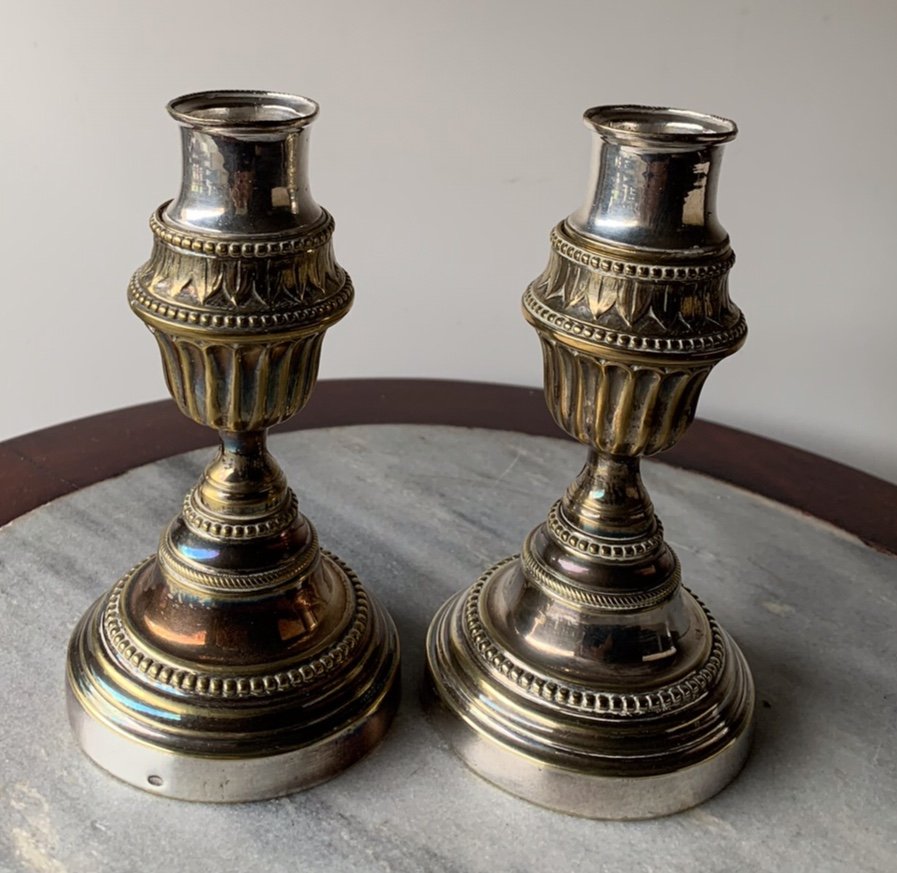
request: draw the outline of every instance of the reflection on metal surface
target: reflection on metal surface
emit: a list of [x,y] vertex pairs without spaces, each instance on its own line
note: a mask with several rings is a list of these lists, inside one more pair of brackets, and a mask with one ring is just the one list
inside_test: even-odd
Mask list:
[[67,675],[70,719],[86,754],[115,775],[145,790],[184,799],[219,801],[258,799],[301,789],[331,777],[372,748],[384,735],[398,702],[398,641],[393,623],[340,560],[319,548],[317,535],[266,446],[266,430],[304,407],[314,385],[324,331],[347,313],[354,295],[349,277],[335,261],[331,243],[333,220],[311,199],[307,178],[307,136],[318,106],[306,98],[260,92],[214,92],[175,99],[168,108],[181,125],[185,170],[179,196],[152,216],[153,254],[132,278],[128,300],[158,341],[169,389],[185,416],[220,431],[220,449],[162,536],[158,553],[135,567],[90,609],[76,628],[70,644]]
[[539,333],[544,358],[546,402],[559,426],[590,449],[585,466],[543,523],[526,538],[522,553],[492,566],[471,588],[448,601],[433,620],[427,642],[429,711],[463,759],[485,778],[536,803],[578,815],[605,818],[644,818],[671,813],[698,803],[720,790],[739,770],[747,754],[754,704],[753,682],[741,653],[704,607],[681,583],[681,564],[666,542],[639,473],[639,457],[672,447],[692,421],[701,388],[713,365],[742,346],[745,321],[728,296],[727,276],[734,259],[726,233],[715,217],[715,195],[722,145],[737,133],[732,121],[687,111],[616,105],[589,110],[584,118],[597,139],[586,205],[553,230],[548,266],[523,295],[524,315]]

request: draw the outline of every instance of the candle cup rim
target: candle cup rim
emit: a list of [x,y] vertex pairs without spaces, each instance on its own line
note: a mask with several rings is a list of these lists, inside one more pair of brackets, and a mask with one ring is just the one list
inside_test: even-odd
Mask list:
[[592,107],[584,112],[583,118],[585,125],[606,140],[632,146],[677,146],[682,147],[723,144],[735,138],[738,131],[736,123],[725,117],[691,110],[633,104],[611,104]]
[[186,94],[171,100],[166,107],[169,114],[183,126],[211,133],[286,133],[299,130],[312,122],[319,112],[319,104],[311,98],[283,92],[259,90],[212,90]]

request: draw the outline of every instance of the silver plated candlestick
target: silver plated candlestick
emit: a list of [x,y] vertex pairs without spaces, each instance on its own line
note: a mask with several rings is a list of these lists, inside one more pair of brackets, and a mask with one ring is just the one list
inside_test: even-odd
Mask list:
[[384,735],[398,702],[398,641],[393,623],[342,561],[320,548],[317,534],[265,445],[267,429],[303,408],[314,386],[324,332],[347,313],[354,295],[349,275],[335,262],[332,246],[333,218],[312,199],[307,177],[307,140],[318,105],[305,98],[273,93],[229,91],[187,95],[168,105],[182,132],[183,178],[179,195],[151,216],[154,251],[130,282],[129,304],[158,340],[168,387],[183,414],[220,432],[220,449],[161,538],[158,553],[136,565],[88,611],[74,631],[69,648],[67,678],[69,716],[76,736],[87,755],[119,778],[148,791],[189,800],[238,801],[275,796],[325,781],[371,749]]
[[546,402],[559,426],[590,449],[587,464],[543,522],[527,537],[521,554],[496,563],[472,587],[448,601],[432,621],[427,646],[431,714],[464,761],[488,780],[533,802],[577,815],[621,819],[660,816],[697,804],[720,790],[738,773],[748,750],[754,704],[753,682],[742,654],[700,601],[681,584],[681,564],[666,542],[639,474],[639,458],[672,447],[692,421],[701,388],[713,365],[742,346],[746,332],[744,317],[728,296],[727,276],[734,260],[728,237],[715,215],[715,196],[723,144],[735,137],[737,127],[729,120],[688,111],[632,106],[608,106],[587,110],[584,120],[594,133],[595,149],[588,197],[583,207],[553,229],[548,266],[523,295],[524,315],[539,333],[544,357]]

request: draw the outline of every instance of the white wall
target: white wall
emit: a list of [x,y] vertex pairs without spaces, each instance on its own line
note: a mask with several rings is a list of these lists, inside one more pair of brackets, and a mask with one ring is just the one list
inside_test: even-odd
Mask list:
[[178,187],[179,151],[176,127],[163,110],[168,99],[187,91],[219,87],[258,87],[307,93],[323,105],[311,137],[314,194],[337,218],[336,254],[355,279],[358,295],[353,313],[327,336],[321,376],[433,376],[538,385],[542,368],[536,338],[519,313],[518,296],[546,262],[549,227],[579,205],[587,173],[589,137],[579,118],[585,108],[602,102],[637,102],[687,107],[734,117],[743,132],[726,151],[719,209],[739,257],[730,287],[751,323],[748,345],[710,378],[698,414],[803,446],[897,481],[895,218],[897,214],[897,48],[897,2],[794,2],[561,2],[440,0],[345,2],[57,2],[7,2],[0,41],[3,113],[0,126],[0,210],[4,307],[0,330],[0,438],[84,415],[165,396],[155,344],[124,302],[128,276],[150,252],[147,216]]

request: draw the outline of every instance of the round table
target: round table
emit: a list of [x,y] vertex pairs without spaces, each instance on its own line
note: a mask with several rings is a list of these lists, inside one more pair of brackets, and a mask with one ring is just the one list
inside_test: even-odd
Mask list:
[[322,382],[311,405],[270,443],[326,546],[348,561],[395,618],[403,645],[403,701],[391,733],[372,755],[327,784],[280,800],[230,806],[191,804],[159,798],[121,784],[91,764],[75,746],[65,718],[63,676],[67,636],[84,609],[126,569],[154,549],[162,529],[209,457],[208,449],[178,454],[214,442],[214,434],[189,424],[167,401],[86,419],[0,443],[4,493],[0,534],[0,685],[4,693],[0,719],[0,870],[52,871],[350,871],[544,871],[584,867],[601,870],[855,870],[897,870],[897,487],[803,451],[699,421],[679,447],[645,469],[646,483],[683,564],[684,578],[738,641],[753,668],[760,703],[753,750],[743,773],[717,797],[695,809],[661,820],[627,823],[590,821],[552,813],[505,794],[467,771],[425,720],[418,700],[426,628],[437,606],[502,556],[514,552],[583,463],[584,448],[558,436],[537,391],[503,386],[394,380]]

